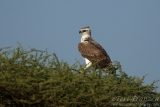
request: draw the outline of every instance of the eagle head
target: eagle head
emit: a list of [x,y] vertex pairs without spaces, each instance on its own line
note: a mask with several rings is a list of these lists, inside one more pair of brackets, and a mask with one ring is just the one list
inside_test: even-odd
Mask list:
[[79,34],[83,35],[81,36],[86,35],[91,35],[91,31],[89,27],[89,26],[85,27],[84,27],[80,29]]

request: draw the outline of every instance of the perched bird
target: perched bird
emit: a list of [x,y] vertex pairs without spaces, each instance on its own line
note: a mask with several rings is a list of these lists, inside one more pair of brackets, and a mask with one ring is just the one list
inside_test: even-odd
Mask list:
[[111,67],[112,73],[116,73],[114,72],[116,71],[112,64],[112,62],[109,56],[102,46],[92,39],[91,35],[91,31],[89,27],[83,27],[85,28],[81,28],[79,32],[80,35],[81,33],[82,38],[81,36],[81,41],[78,45],[78,49],[82,56],[83,56],[85,60],[86,66],[84,69],[88,68],[89,67],[93,64],[95,63],[96,64],[96,68],[105,68],[109,67],[109,70]]

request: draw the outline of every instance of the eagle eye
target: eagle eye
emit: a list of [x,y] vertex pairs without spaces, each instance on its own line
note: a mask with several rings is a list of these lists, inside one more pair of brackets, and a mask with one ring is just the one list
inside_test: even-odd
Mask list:
[[81,32],[86,32],[88,30],[84,30]]

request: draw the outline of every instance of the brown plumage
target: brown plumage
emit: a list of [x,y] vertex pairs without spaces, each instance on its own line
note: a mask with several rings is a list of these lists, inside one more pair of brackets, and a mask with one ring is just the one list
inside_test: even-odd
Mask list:
[[78,49],[81,54],[84,58],[86,58],[93,63],[97,62],[97,67],[104,68],[110,65],[111,65],[112,62],[109,56],[105,50],[104,50],[102,46],[93,40],[93,39],[89,37],[87,38],[86,38],[84,42],[80,42],[78,45]]

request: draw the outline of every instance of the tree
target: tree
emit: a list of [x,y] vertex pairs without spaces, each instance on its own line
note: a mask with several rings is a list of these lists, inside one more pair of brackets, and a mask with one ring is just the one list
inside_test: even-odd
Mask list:
[[93,66],[86,70],[81,74],[76,72],[75,70],[83,70],[83,66],[77,62],[71,66],[66,62],[59,61],[56,54],[49,54],[45,51],[37,50],[32,48],[28,51],[19,46],[17,49],[9,50],[12,48],[1,48],[0,51],[0,106],[9,107],[56,107],[96,107],[129,106],[149,106],[153,105],[156,106],[160,105],[160,93],[155,90],[158,88],[155,84],[158,81],[155,81],[151,84],[147,85],[143,85],[145,76],[141,78],[140,77],[132,76],[129,77],[126,73],[122,71],[122,66],[121,68],[120,62],[115,62],[114,66],[118,68],[117,71],[117,75],[106,75],[102,69],[96,70]]

